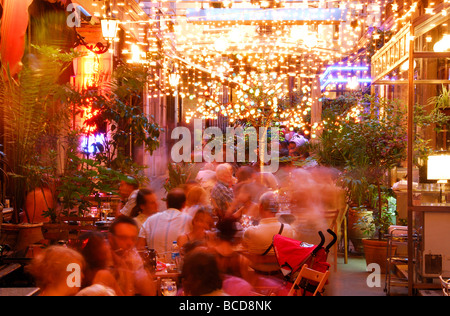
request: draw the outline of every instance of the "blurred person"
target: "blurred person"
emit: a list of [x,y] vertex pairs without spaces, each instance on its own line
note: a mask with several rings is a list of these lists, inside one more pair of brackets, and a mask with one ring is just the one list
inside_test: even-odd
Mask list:
[[215,256],[213,254],[201,249],[195,249],[187,254],[184,259],[182,270],[182,285],[185,296],[230,296],[223,291],[223,282]]
[[233,189],[236,196],[239,192],[242,186],[250,183],[254,183],[255,182],[255,178],[254,177],[255,171],[252,167],[246,166],[242,166],[237,170],[236,175],[237,182],[234,186]]
[[134,218],[138,224],[139,228],[140,229],[145,221],[152,215],[158,213],[158,198],[156,194],[151,190],[146,188],[138,190],[136,197],[136,204],[130,213],[130,217]]
[[234,198],[234,193],[232,187],[234,183],[233,175],[231,166],[227,164],[222,164],[216,167],[216,172],[217,182],[211,192],[211,201],[213,206],[215,210],[216,216],[220,219],[224,217]]
[[[82,272],[85,266],[85,262],[81,254],[74,250],[63,246],[51,246],[43,251],[33,259],[29,266],[26,267],[26,271],[31,274],[40,290],[40,296],[73,296],[77,294],[81,288],[81,284],[83,277]],[[69,279],[76,283],[77,276],[73,274],[74,280],[71,274],[75,272],[75,270],[70,270],[70,265],[74,265],[72,264],[78,265],[80,274],[78,276],[80,284],[73,286],[69,285]]]
[[[229,295],[234,296],[251,296],[255,295],[255,291],[252,285],[247,281],[242,278],[229,274],[223,274],[220,268],[219,262],[219,270],[223,282],[222,286],[222,290]],[[197,241],[192,241],[185,244],[185,256],[186,256],[195,251],[201,251],[214,254],[217,260],[216,252],[207,245],[204,241]],[[183,290],[181,286],[177,295],[183,295]]]
[[145,268],[144,263],[136,249],[136,243],[138,239],[138,226],[135,220],[129,217],[123,215],[116,218],[110,227],[108,238],[112,249],[113,269],[113,273],[124,296],[133,296],[137,295],[146,296],[152,296],[156,295],[156,290],[153,277]]
[[200,186],[193,186],[188,192],[186,196],[186,201],[185,206],[183,209],[183,213],[185,213],[193,217],[199,208],[203,207],[208,205],[208,196],[206,191]]
[[206,163],[203,167],[198,173],[196,177],[196,180],[200,185],[206,192],[209,198],[209,195],[217,180],[216,179],[216,175],[215,168],[214,164],[210,163]]
[[278,272],[279,270],[278,262],[276,260],[272,244],[273,238],[276,234],[295,239],[295,231],[290,225],[280,223],[276,215],[280,208],[279,202],[275,193],[270,191],[263,194],[260,199],[259,207],[261,220],[257,226],[252,226],[246,229],[244,232],[242,244],[246,250],[251,262],[251,267],[257,271],[260,272],[269,274]]
[[253,221],[257,222],[259,217],[259,208],[258,204],[254,202],[255,197],[256,193],[255,185],[252,183],[245,183],[240,189],[237,194],[229,210],[228,214],[233,218],[239,222],[244,215]]
[[211,249],[216,256],[220,272],[225,275],[230,275],[248,280],[250,279],[249,270],[249,265],[250,263],[248,259],[235,250],[235,236],[237,232],[236,221],[232,218],[228,217],[223,219],[217,223],[216,227],[218,231],[217,231],[215,243],[211,247]]
[[107,240],[106,239],[103,234],[94,231],[83,234],[78,238],[81,242],[79,249],[86,263],[85,273],[85,277],[83,281],[83,288],[95,285],[103,285],[114,290],[115,295],[122,296],[123,294],[114,276],[111,271],[113,264],[112,251]]
[[172,246],[174,241],[177,241],[178,236],[188,233],[192,230],[192,217],[181,212],[185,205],[186,200],[186,196],[183,189],[178,188],[169,192],[167,196],[167,210],[153,215],[147,219],[140,230],[139,237],[138,248],[142,250],[146,246],[155,250],[160,257],[166,262],[170,262],[171,252]]
[[108,297],[117,296],[115,291],[112,289],[104,285],[100,284],[94,284],[90,286],[83,289],[76,294],[76,296],[84,296],[93,297],[91,296]]
[[192,220],[192,229],[190,232],[180,235],[177,239],[177,243],[181,251],[185,244],[192,241],[197,241],[195,240],[201,241],[208,242],[209,238],[209,234],[208,233],[211,229],[213,225],[213,220],[209,210],[205,207],[202,207],[197,210]]
[[135,177],[128,176],[126,180],[122,180],[119,187],[119,192],[120,202],[118,206],[118,210],[116,215],[123,215],[130,216],[131,211],[135,207],[136,203],[136,198],[140,185],[137,179],[133,178]]

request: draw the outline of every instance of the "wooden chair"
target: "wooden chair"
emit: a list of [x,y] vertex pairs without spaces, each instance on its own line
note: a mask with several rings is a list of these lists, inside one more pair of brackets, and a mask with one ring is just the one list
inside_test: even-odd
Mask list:
[[[337,271],[337,267],[338,251],[339,241],[344,237],[344,263],[347,263],[348,259],[348,251],[346,231],[347,231],[346,225],[346,216],[348,209],[348,205],[335,210],[326,211],[324,215],[330,229],[336,233],[338,240],[332,248],[333,250],[333,258],[334,262],[333,263],[335,272]],[[341,228],[343,223],[345,225],[343,231],[344,235],[342,238]]]
[[289,296],[293,296],[296,291],[298,291],[298,287],[300,283],[304,280],[311,281],[317,284],[318,284],[313,294],[313,296],[315,296],[319,293],[321,293],[328,279],[329,275],[329,270],[324,273],[308,268],[308,266],[304,264],[288,295]]
[[450,296],[450,279],[445,280],[441,277],[443,276],[439,276],[441,283],[442,289],[444,296]]

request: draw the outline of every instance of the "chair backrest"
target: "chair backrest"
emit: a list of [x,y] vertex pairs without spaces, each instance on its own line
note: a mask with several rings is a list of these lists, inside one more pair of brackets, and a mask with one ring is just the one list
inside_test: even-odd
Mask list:
[[441,283],[442,289],[444,296],[450,296],[450,279],[445,280],[441,277],[443,276],[439,276]]
[[302,280],[307,280],[312,282],[317,285],[317,286],[313,294],[313,296],[315,296],[319,293],[321,293],[328,279],[329,275],[329,271],[324,272],[320,272],[316,270],[310,269],[307,265],[303,265],[302,269],[301,270],[288,295],[288,296],[292,296],[295,292],[296,291],[296,287],[300,284]]

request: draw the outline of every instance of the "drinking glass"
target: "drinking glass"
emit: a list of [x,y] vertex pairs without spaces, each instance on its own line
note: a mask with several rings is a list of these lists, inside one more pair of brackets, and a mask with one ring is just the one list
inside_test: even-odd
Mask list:
[[108,203],[103,203],[102,206],[102,211],[104,220],[107,220],[107,218],[109,215],[111,211],[111,208],[110,203],[106,202]]
[[177,286],[175,281],[171,280],[162,280],[161,282],[161,286],[162,294],[165,296],[176,296],[177,292]]

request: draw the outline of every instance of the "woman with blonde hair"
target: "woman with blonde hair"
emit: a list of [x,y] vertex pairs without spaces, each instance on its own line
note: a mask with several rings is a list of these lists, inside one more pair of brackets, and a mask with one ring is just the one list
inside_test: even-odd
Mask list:
[[191,216],[192,217],[194,217],[199,208],[203,207],[208,205],[207,192],[200,186],[193,186],[187,193],[185,207],[183,211],[185,213]]
[[72,249],[61,246],[51,246],[35,257],[27,268],[27,270],[33,277],[36,283],[36,286],[40,288],[40,296],[74,296],[79,292],[82,284],[82,272],[85,266],[85,262],[81,254]]

